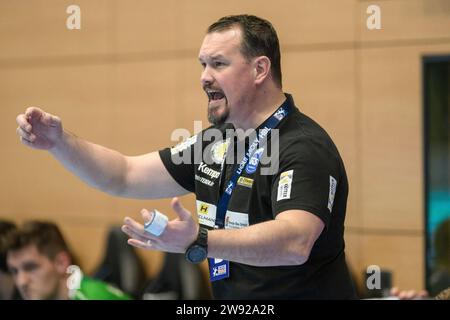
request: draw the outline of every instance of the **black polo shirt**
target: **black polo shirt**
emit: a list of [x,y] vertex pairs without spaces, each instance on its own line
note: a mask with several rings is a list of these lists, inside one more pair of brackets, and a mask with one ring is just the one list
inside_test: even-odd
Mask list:
[[[214,296],[218,299],[339,299],[356,298],[355,293],[345,261],[344,248],[344,224],[348,191],[348,182],[343,162],[334,143],[325,131],[315,122],[297,109],[290,94],[285,102],[291,106],[291,113],[278,124],[277,136],[273,131],[265,144],[261,144],[240,177],[231,197],[225,219],[225,228],[241,228],[273,219],[281,212],[293,209],[305,210],[319,217],[325,223],[325,229],[314,244],[309,259],[303,265],[295,266],[258,267],[230,261],[230,278],[212,282]],[[160,156],[166,168],[173,178],[184,188],[196,194],[197,212],[200,224],[210,229],[214,227],[217,204],[224,189],[241,160],[243,147],[233,135],[234,129],[231,124],[209,128],[174,147],[161,150]]]

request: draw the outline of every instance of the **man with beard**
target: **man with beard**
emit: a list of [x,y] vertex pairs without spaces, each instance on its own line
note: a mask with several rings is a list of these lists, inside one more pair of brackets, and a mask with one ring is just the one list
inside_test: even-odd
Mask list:
[[[356,297],[345,262],[343,233],[348,187],[344,164],[332,140],[322,128],[296,108],[292,97],[282,91],[281,61],[278,37],[269,21],[250,15],[224,16],[209,27],[200,49],[198,59],[203,68],[200,81],[208,99],[208,117],[213,126],[174,147],[134,157],[130,157],[83,140],[63,130],[60,119],[37,108],[29,108],[17,118],[19,139],[27,146],[47,150],[67,168],[93,187],[118,196],[145,199],[174,197],[171,204],[179,218],[167,222],[167,218],[156,211],[142,210],[144,225],[126,216],[122,230],[130,236],[129,244],[140,248],[185,254],[188,261],[198,264],[208,258],[214,297],[220,299],[342,299]],[[196,193],[199,225],[176,197],[191,192]],[[269,148],[272,152],[269,161],[277,164],[276,169],[263,171],[262,160],[268,157]],[[240,155],[231,152],[244,145],[244,152]],[[245,134],[226,135],[229,130]]]

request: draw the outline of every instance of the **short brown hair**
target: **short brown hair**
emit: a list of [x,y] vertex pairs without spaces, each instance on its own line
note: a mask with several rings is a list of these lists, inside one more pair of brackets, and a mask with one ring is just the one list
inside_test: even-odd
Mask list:
[[264,19],[252,15],[248,15],[233,15],[222,17],[208,28],[207,33],[218,32],[232,28],[235,26],[241,27],[242,35],[241,52],[243,56],[249,59],[259,56],[267,56],[271,62],[271,70],[272,76],[276,84],[282,89],[281,57],[278,37],[274,28],[270,22]]
[[38,251],[43,255],[52,260],[56,257],[57,254],[63,251],[67,252],[73,261],[73,257],[61,232],[57,225],[51,222],[37,221],[30,221],[25,223],[11,236],[11,240],[9,244],[8,251],[16,251],[21,249],[30,245],[35,245]]

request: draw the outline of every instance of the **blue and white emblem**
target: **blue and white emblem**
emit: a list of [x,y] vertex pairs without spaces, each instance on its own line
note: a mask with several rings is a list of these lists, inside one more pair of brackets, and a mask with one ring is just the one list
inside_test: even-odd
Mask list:
[[260,159],[264,151],[264,148],[260,148],[256,150],[251,157],[245,169],[245,171],[247,174],[251,174],[255,172],[256,171],[260,161]]

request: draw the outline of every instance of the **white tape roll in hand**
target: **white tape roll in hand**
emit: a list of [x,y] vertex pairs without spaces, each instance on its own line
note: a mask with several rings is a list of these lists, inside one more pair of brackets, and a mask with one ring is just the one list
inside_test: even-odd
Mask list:
[[144,224],[144,230],[155,236],[160,236],[164,231],[168,223],[168,217],[157,210],[155,209],[153,212],[152,219]]

